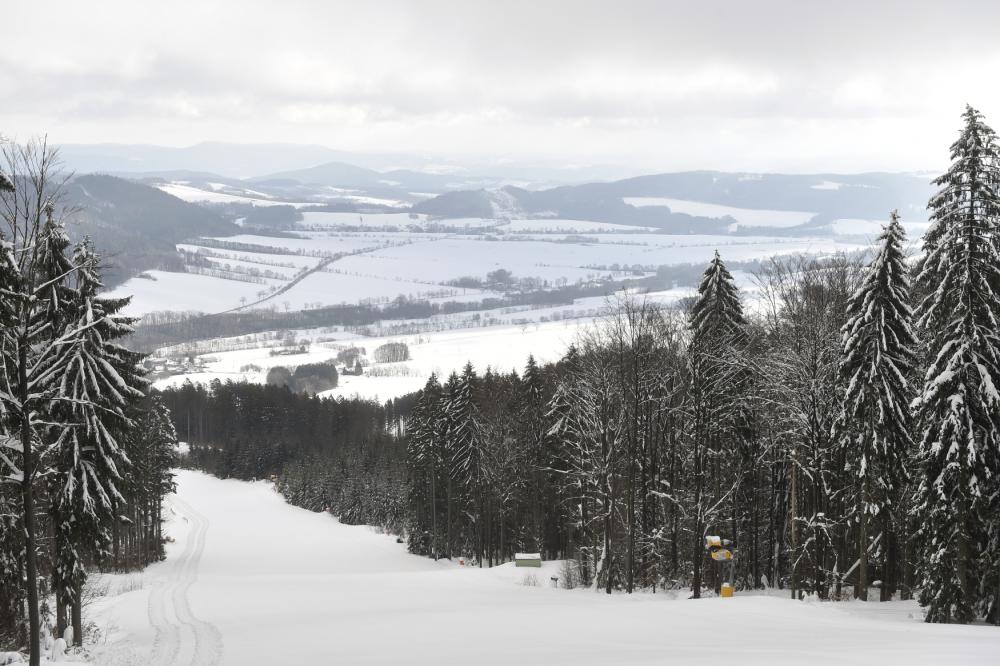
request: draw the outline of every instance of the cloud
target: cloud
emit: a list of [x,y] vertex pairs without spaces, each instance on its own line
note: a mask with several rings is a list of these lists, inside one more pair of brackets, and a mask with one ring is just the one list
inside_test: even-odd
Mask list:
[[204,140],[314,142],[357,150],[425,151],[631,162],[663,168],[843,169],[930,168],[941,162],[965,101],[1000,114],[1000,90],[993,83],[1000,73],[1000,47],[993,33],[1000,20],[998,3],[866,2],[806,3],[795,0],[753,2],[576,1],[440,2],[261,2],[83,3],[36,0],[5,7],[10,30],[0,44],[0,132],[23,135],[47,131],[58,141],[188,144]]

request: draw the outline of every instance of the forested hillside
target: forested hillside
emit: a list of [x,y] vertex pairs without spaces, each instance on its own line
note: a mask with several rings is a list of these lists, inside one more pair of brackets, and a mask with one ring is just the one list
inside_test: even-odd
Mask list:
[[175,249],[176,242],[203,235],[230,235],[238,232],[238,227],[207,208],[183,201],[152,187],[120,178],[103,175],[82,175],[73,178],[65,185],[64,196],[67,205],[77,209],[67,230],[74,241],[89,236],[102,251],[105,267],[105,286],[110,288],[147,269],[181,270],[183,264]]

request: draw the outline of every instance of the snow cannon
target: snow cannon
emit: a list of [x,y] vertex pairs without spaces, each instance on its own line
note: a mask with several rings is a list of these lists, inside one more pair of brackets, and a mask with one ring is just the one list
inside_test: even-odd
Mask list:
[[712,560],[719,564],[719,580],[725,578],[724,574],[727,563],[729,567],[728,577],[729,582],[722,583],[719,590],[720,597],[725,598],[733,598],[734,590],[733,581],[735,568],[733,548],[731,549],[731,541],[727,539],[723,540],[720,536],[705,536],[705,547]]

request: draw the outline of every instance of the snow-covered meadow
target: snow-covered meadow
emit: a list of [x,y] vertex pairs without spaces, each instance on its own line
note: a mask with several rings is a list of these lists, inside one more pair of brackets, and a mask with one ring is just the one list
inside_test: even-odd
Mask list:
[[[550,286],[624,277],[665,266],[706,264],[717,249],[729,263],[751,261],[782,254],[851,252],[865,247],[868,236],[878,232],[879,224],[869,220],[837,220],[826,233],[813,236],[698,234],[663,234],[644,227],[567,219],[490,219],[478,218],[434,219],[411,213],[344,213],[304,210],[303,218],[291,232],[269,235],[248,232],[237,236],[195,239],[177,245],[188,263],[185,273],[149,272],[114,289],[112,296],[133,295],[128,314],[137,315],[163,310],[215,313],[242,307],[300,309],[343,304],[382,302],[401,296],[424,299],[470,301],[496,295],[485,291],[449,289],[449,283],[464,278],[485,279],[488,273],[504,268],[517,279],[534,279]],[[783,228],[808,222],[812,212],[754,210],[662,198],[629,198],[633,205],[668,205],[676,211],[699,215],[732,216],[740,226]],[[204,190],[180,182],[162,186],[190,200],[230,201],[234,197],[259,203],[251,189],[239,195],[218,189]],[[316,269],[322,260],[326,264],[321,271],[303,278],[303,273]]]
[[761,666],[788,664],[907,666],[991,663],[1000,648],[1000,635],[993,626],[926,625],[915,602],[807,602],[790,600],[781,591],[688,601],[684,592],[603,595],[584,589],[566,590],[550,579],[563,573],[558,563],[547,563],[540,569],[518,569],[509,563],[488,570],[410,555],[394,537],[363,526],[345,526],[326,513],[312,513],[286,504],[268,482],[223,481],[197,471],[178,471],[178,493],[167,500],[167,559],[138,574],[104,576],[96,582],[109,593],[88,606],[88,615],[100,633],[100,642],[89,649],[96,665],[182,664],[243,666],[281,664],[515,664],[547,666],[594,664],[735,664]]
[[624,203],[638,207],[665,206],[675,213],[716,218],[732,217],[738,225],[753,227],[764,227],[785,228],[798,226],[809,221],[816,213],[801,211],[782,211],[744,208],[664,197],[624,197]]
[[[556,361],[564,355],[568,347],[588,332],[613,302],[604,297],[578,298],[573,305],[536,308],[520,307],[440,315],[423,320],[383,321],[369,328],[370,336],[347,332],[338,327],[289,331],[297,342],[310,341],[307,353],[288,355],[271,355],[272,350],[281,340],[255,340],[250,336],[205,341],[172,349],[171,353],[196,354],[205,361],[200,371],[160,379],[154,385],[161,389],[187,382],[208,383],[214,379],[263,383],[270,368],[276,366],[294,367],[299,365],[334,361],[341,350],[351,347],[363,347],[370,359],[372,351],[380,345],[391,342],[406,343],[411,359],[403,362],[374,364],[366,368],[364,376],[340,375],[338,387],[320,394],[329,397],[354,397],[388,400],[420,389],[433,372],[441,379],[471,363],[477,370],[522,371],[530,354],[540,363]],[[641,295],[648,302],[669,307],[695,291],[690,288],[678,288]],[[734,276],[749,295],[755,287],[749,276],[738,271]],[[399,333],[394,331],[415,329],[415,332]]]

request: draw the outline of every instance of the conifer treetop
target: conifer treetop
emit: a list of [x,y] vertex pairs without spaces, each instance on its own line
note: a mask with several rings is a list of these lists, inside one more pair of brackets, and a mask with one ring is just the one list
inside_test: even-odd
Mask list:
[[690,327],[698,335],[733,334],[744,328],[745,320],[737,286],[716,249],[714,256],[704,273],[698,288],[698,298],[690,311]]

